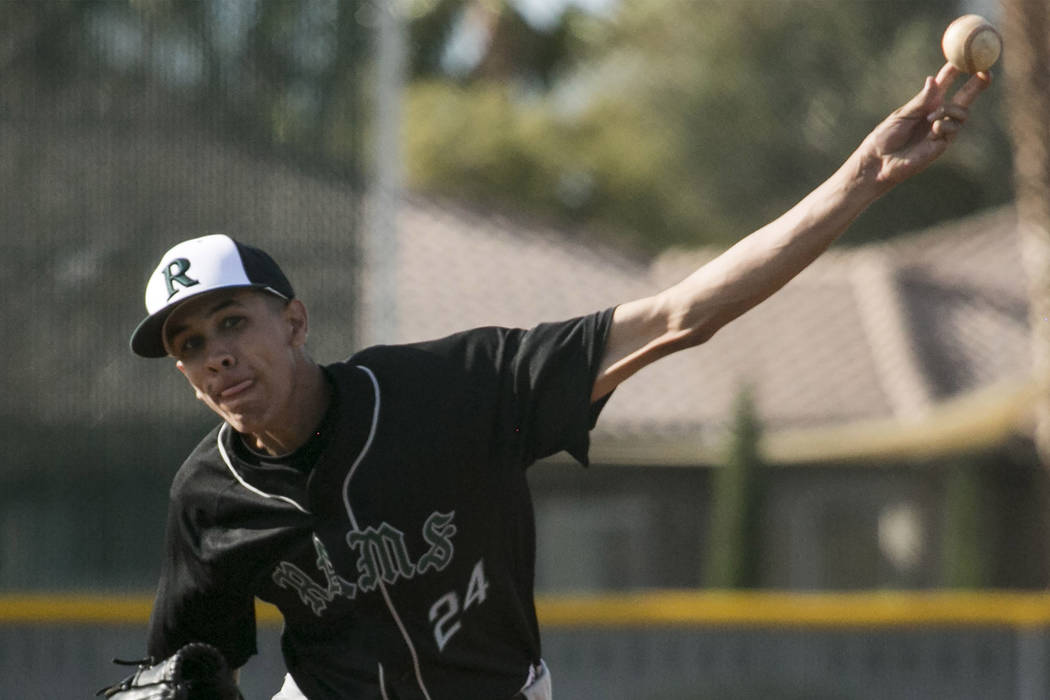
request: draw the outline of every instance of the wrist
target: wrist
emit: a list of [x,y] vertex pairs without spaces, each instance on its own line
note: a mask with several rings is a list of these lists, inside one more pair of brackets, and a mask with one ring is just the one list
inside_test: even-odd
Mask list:
[[862,199],[871,203],[880,198],[892,189],[896,183],[885,176],[882,159],[876,155],[862,148],[852,154],[843,165],[838,174],[841,178],[840,187]]

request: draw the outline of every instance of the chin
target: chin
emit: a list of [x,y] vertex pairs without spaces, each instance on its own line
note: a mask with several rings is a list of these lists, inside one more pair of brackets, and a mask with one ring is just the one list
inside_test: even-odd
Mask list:
[[253,420],[246,416],[225,414],[222,416],[236,432],[244,434],[256,434],[262,432],[261,422]]

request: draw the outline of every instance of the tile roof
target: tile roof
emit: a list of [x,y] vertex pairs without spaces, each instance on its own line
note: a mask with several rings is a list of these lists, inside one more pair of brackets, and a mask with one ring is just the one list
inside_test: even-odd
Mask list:
[[[655,291],[644,260],[635,259],[605,244],[570,237],[565,231],[522,220],[513,220],[497,214],[482,214],[463,206],[410,196],[405,198],[397,214],[397,240],[394,246],[369,238],[362,244],[362,343],[403,342],[438,337],[467,328],[488,325],[527,327],[540,322],[559,320],[596,311]],[[382,292],[393,291],[394,303],[380,299]],[[389,309],[395,318],[379,319],[380,311]]]
[[[769,429],[786,429],[880,419],[918,420],[937,403],[1000,381],[1015,380],[1030,373],[1027,303],[1013,210],[1006,207],[881,244],[852,248],[836,247],[765,302],[725,328],[704,346],[684,353],[651,375],[652,382],[667,388],[662,394],[645,387],[622,387],[638,404],[649,404],[660,394],[664,405],[647,411],[648,418],[665,413],[683,427],[691,417],[697,430],[711,429],[730,420],[733,397],[743,382],[751,383],[760,415]],[[661,284],[673,282],[712,254],[673,252],[653,266]],[[672,382],[675,375],[688,381]]]
[[[735,398],[745,385],[752,388],[762,420],[774,430],[882,419],[918,420],[939,402],[995,382],[1024,375],[1029,367],[1025,292],[1012,210],[1003,208],[885,244],[833,249],[769,300],[729,325],[704,345],[661,360],[621,386],[603,414],[595,437],[717,436],[728,426]],[[591,311],[658,291],[682,278],[719,251],[671,251],[651,262],[630,258],[603,246],[573,239],[560,232],[458,206],[409,197],[399,214],[393,269],[395,324],[384,327],[398,341],[418,340],[475,325],[498,324],[523,326]],[[381,274],[369,264],[364,279],[365,310],[379,308],[374,277]],[[371,244],[364,244],[365,259],[376,260]]]

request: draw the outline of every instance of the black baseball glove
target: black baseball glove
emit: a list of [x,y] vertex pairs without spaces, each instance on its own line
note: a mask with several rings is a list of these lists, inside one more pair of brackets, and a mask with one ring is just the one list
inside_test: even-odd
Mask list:
[[189,643],[164,660],[154,663],[152,659],[134,662],[114,661],[127,665],[138,665],[136,672],[119,683],[98,691],[95,696],[103,695],[109,700],[240,700],[240,696],[233,674],[221,652],[212,645],[201,643]]

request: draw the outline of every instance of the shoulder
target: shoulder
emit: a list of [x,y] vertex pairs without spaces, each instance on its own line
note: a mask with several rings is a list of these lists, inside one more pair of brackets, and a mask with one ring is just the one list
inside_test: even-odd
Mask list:
[[515,335],[525,333],[522,329],[493,326],[486,326],[469,329],[441,337],[408,343],[392,345],[377,345],[366,348],[354,354],[348,361],[353,364],[372,359],[394,359],[427,355],[438,356],[450,353],[463,348],[478,345],[496,345]]
[[613,308],[561,321],[540,323],[528,329],[496,326],[477,327],[435,339],[399,345],[376,345],[357,352],[341,364],[351,367],[361,365],[381,373],[391,371],[412,375],[423,375],[435,372],[477,374],[514,366],[525,356],[547,357],[554,350],[567,350],[573,348],[603,348],[610,327]]
[[400,371],[424,371],[436,369],[447,370],[454,367],[467,367],[478,364],[489,365],[515,343],[526,331],[519,329],[491,326],[471,329],[435,339],[396,345],[378,345],[361,350],[348,359],[347,364],[354,366],[361,365],[375,369],[396,369]]
[[220,441],[220,433],[223,423],[214,427],[196,446],[183,462],[173,480],[170,492],[171,500],[181,502],[198,499],[207,493],[214,493],[234,479],[225,465],[221,452]]

